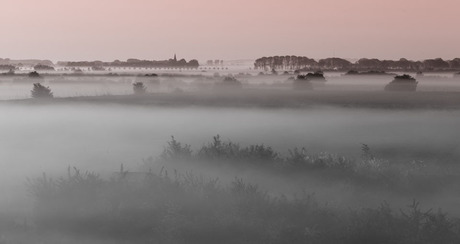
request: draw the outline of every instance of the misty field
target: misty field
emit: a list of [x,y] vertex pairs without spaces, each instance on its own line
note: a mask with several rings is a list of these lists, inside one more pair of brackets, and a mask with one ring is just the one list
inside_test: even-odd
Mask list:
[[[53,99],[24,99],[32,88],[30,81],[18,85],[4,82],[0,88],[17,87],[1,102],[0,139],[0,243],[458,243],[460,239],[460,185],[458,161],[460,157],[460,94],[455,89],[446,91],[433,82],[416,92],[383,92],[383,86],[390,81],[379,77],[370,84],[331,75],[326,84],[307,91],[293,90],[290,84],[269,79],[285,79],[280,76],[252,76],[238,89],[219,90],[212,86],[213,79],[194,76],[162,77],[160,83],[144,81],[146,94],[132,95],[132,82],[139,79],[128,76],[111,83],[110,77],[95,77],[101,81],[92,83],[84,77],[69,83],[54,78],[43,83],[56,93]],[[441,82],[449,82],[455,88],[458,83],[451,77],[437,78]],[[83,93],[72,94],[74,85]]]

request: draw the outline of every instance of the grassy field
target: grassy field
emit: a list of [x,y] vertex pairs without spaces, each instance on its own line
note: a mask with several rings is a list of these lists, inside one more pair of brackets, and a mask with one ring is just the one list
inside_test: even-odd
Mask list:
[[[258,85],[239,90],[222,90],[208,89],[197,91],[154,92],[143,95],[112,95],[0,101],[0,109],[7,117],[0,122],[2,151],[3,182],[0,212],[0,243],[281,243],[460,243],[460,196],[460,172],[456,125],[460,104],[460,92],[399,92],[335,90],[296,91],[288,86],[277,87]],[[171,134],[185,140],[172,139],[163,143]],[[69,164],[79,166],[62,173]],[[8,188],[10,183],[16,187],[25,181],[22,188]],[[215,134],[204,141],[202,136]],[[157,143],[162,139],[163,151]],[[226,138],[238,138],[235,142]],[[126,160],[138,160],[141,164]],[[227,133],[222,137],[216,133]]]
[[[44,174],[40,177],[28,180],[27,185],[34,202],[34,208],[30,218],[18,223],[6,216],[2,220],[2,242],[7,243],[29,243],[33,242],[60,243],[254,243],[454,243],[460,242],[460,219],[414,200],[407,201],[404,207],[395,207],[385,200],[375,207],[352,207],[319,201],[313,193],[301,192],[291,195],[273,194],[261,187],[237,177],[230,180],[220,180],[216,175],[256,170],[266,182],[275,182],[269,178],[279,177],[286,182],[296,178],[308,178],[323,184],[347,184],[350,191],[362,191],[387,192],[408,194],[431,195],[443,188],[457,189],[460,185],[458,178],[453,181],[444,180],[445,175],[431,167],[411,163],[397,166],[375,157],[368,145],[362,145],[362,156],[358,159],[350,159],[330,154],[310,155],[299,149],[291,150],[289,156],[283,158],[269,146],[257,145],[242,147],[236,143],[223,141],[217,136],[194,153],[191,147],[172,138],[165,146],[163,153],[154,159],[146,160],[143,171],[130,172],[122,167],[109,178],[102,177],[95,173],[85,172],[69,167],[67,175],[53,179]],[[208,176],[177,170],[184,163],[198,171],[201,167],[207,169]]]

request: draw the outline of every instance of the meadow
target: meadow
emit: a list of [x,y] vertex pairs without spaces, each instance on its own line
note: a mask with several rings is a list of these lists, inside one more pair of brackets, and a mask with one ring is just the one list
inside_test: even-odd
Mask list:
[[[384,92],[383,87],[389,80],[381,78],[368,81],[362,77],[353,80],[331,73],[325,85],[306,91],[293,90],[283,76],[248,76],[241,78],[243,89],[215,90],[212,83],[223,78],[214,76],[160,76],[159,82],[141,77],[148,89],[145,95],[132,95],[132,82],[140,80],[138,76],[112,77],[46,78],[45,84],[57,93],[53,99],[28,99],[31,82],[18,85],[6,80],[0,85],[5,95],[9,88],[19,86],[19,97],[0,102],[0,165],[1,169],[0,243],[375,243],[458,243],[460,239],[459,157],[460,94],[454,77],[435,77],[439,81],[428,81],[416,92]],[[82,94],[71,95],[73,86],[83,90]],[[95,91],[94,87],[108,87],[109,92]],[[445,81],[455,88],[445,90]]]

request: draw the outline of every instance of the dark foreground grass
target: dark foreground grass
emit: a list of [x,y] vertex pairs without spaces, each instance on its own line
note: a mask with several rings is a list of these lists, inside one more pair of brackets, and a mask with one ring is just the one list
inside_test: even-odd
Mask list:
[[[34,197],[33,225],[21,234],[2,233],[4,243],[201,243],[334,243],[460,243],[459,219],[450,218],[442,211],[422,210],[419,203],[415,201],[400,211],[395,211],[386,203],[375,209],[350,210],[321,206],[311,195],[303,195],[292,198],[270,196],[256,186],[237,179],[227,185],[221,185],[216,179],[207,179],[190,174],[170,173],[164,170],[157,173],[151,172],[136,175],[122,170],[110,179],[104,179],[93,173],[82,173],[78,170],[69,170],[68,176],[53,180],[44,175],[40,178],[29,181],[29,188]],[[29,242],[33,238],[35,242]]]
[[[415,200],[402,209],[396,208],[385,202],[375,208],[351,208],[322,204],[312,195],[304,193],[291,196],[269,194],[258,186],[237,178],[225,184],[215,178],[208,178],[164,168],[158,171],[128,172],[122,168],[107,179],[96,174],[69,168],[67,176],[55,179],[45,176],[28,180],[27,185],[33,199],[34,208],[31,217],[19,222],[10,216],[0,216],[0,243],[200,243],[263,243],[284,244],[307,243],[343,244],[378,243],[449,244],[460,243],[460,220],[441,211],[424,208]],[[408,171],[404,173],[394,170],[390,163],[376,158],[368,146],[363,144],[361,159],[354,160],[329,154],[310,155],[303,149],[293,149],[284,157],[268,146],[262,145],[241,146],[231,142],[224,142],[217,136],[195,153],[189,145],[185,145],[172,138],[156,161],[166,164],[187,163],[193,165],[215,166],[222,168],[257,169],[290,178],[296,175],[307,176],[321,172],[321,178],[352,181],[357,186],[373,182],[377,185],[387,185],[391,178],[399,188],[410,182],[415,186],[422,178],[417,177],[423,171],[419,165],[409,164],[405,166]]]

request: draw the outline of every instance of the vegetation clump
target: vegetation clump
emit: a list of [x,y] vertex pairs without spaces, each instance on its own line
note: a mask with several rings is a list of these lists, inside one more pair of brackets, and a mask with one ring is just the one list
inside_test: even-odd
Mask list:
[[395,81],[401,83],[415,82],[416,79],[411,76],[407,74],[402,74],[404,75],[399,75],[394,77]]
[[53,93],[52,93],[50,88],[44,86],[39,83],[34,83],[33,85],[33,89],[31,90],[31,94],[32,98],[53,98]]
[[135,95],[141,95],[145,94],[147,89],[144,84],[143,82],[136,82],[134,83],[133,84],[133,91]]
[[394,77],[394,80],[385,86],[385,91],[415,91],[418,83],[415,78],[407,74],[403,74],[405,75],[399,75]]
[[410,192],[429,193],[443,188],[458,181],[439,181],[439,175],[433,174],[437,169],[434,165],[429,173],[425,163],[414,161],[403,163],[393,163],[385,159],[376,157],[368,145],[363,144],[361,150],[361,157],[357,159],[350,158],[326,152],[312,153],[304,148],[295,148],[288,150],[287,154],[282,154],[276,151],[272,147],[262,144],[257,144],[245,146],[229,141],[223,141],[218,134],[211,141],[193,152],[190,145],[180,143],[173,136],[159,158],[147,160],[144,169],[150,168],[156,165],[193,165],[207,167],[224,166],[242,170],[248,170],[255,169],[259,172],[264,172],[277,175],[304,176],[310,176],[327,178],[331,181],[372,188],[386,189],[399,192]]
[[242,84],[239,80],[232,76],[226,76],[221,80],[223,81],[215,83],[215,87],[218,89],[240,89],[242,88]]
[[29,73],[28,76],[30,78],[41,78],[40,74],[36,71],[33,71]]
[[56,70],[55,69],[54,67],[46,65],[38,64],[34,66],[34,70],[52,71]]
[[325,76],[324,78],[324,73],[320,71],[317,71],[313,73],[308,73],[306,76],[308,79],[318,81],[326,81]]
[[[372,243],[436,243],[445,244],[460,243],[460,220],[443,212],[422,208],[420,203],[414,200],[404,208],[393,207],[385,201],[378,207],[363,208],[320,204],[315,196],[304,192],[296,195],[278,195],[265,191],[258,185],[239,178],[221,181],[217,178],[200,176],[175,170],[171,172],[165,167],[137,172],[126,171],[122,164],[119,171],[105,178],[95,173],[83,172],[76,168],[69,168],[66,176],[52,178],[44,174],[40,177],[27,180],[27,187],[33,199],[33,215],[22,224],[0,229],[1,240],[6,243],[59,243],[80,243],[88,239],[96,243],[210,243],[260,243],[287,244],[314,243],[337,244]],[[290,150],[287,156],[283,156],[268,146],[262,145],[243,146],[229,141],[223,141],[218,134],[213,140],[194,152],[189,145],[177,141],[173,136],[158,159],[169,164],[179,161],[189,164],[204,163],[219,166],[236,164],[241,167],[257,165],[258,172],[271,168],[268,176],[273,177],[280,174],[286,174],[283,179],[293,180],[295,173],[306,179],[314,175],[325,176],[324,172],[338,176],[343,173],[345,181],[361,178],[360,186],[390,178],[393,182],[390,163],[378,158],[368,145],[362,143],[360,160],[352,160],[326,153],[312,154],[302,147]],[[415,180],[416,176],[407,172],[399,174],[407,181]],[[310,176],[305,172],[314,172]]]
[[[141,175],[122,169],[110,179],[103,179],[97,174],[69,168],[68,176],[56,179],[48,178],[45,173],[39,178],[29,180],[27,185],[34,199],[33,230],[14,237],[21,239],[39,233],[44,233],[36,237],[44,243],[54,243],[52,238],[65,236],[81,240],[95,236],[106,243],[256,243],[274,243],[278,244],[307,243],[345,244],[360,243],[436,243],[447,244],[460,242],[459,221],[440,211],[423,210],[415,200],[405,208],[395,212],[386,201],[377,208],[351,209],[337,208],[320,205],[312,195],[302,194],[292,198],[271,196],[256,185],[237,178],[228,184],[222,185],[218,179],[198,177],[190,173],[182,174],[176,171],[172,174],[163,168],[158,172],[149,171]],[[133,175],[139,176],[137,181],[130,180]],[[12,243],[24,242],[19,239]]]
[[347,75],[357,75],[360,73],[358,71],[354,70],[350,70],[346,73],[344,74]]
[[10,70],[14,70],[17,68],[13,65],[7,64],[0,64],[0,70],[4,70],[5,71]]

